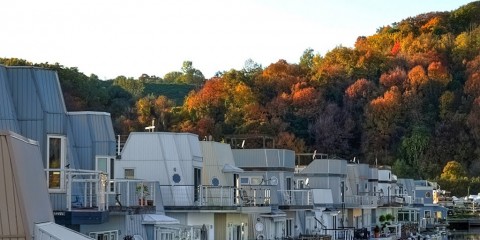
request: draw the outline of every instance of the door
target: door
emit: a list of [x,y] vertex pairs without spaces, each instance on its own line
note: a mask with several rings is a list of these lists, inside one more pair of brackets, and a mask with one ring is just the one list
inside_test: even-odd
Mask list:
[[111,184],[107,184],[107,186],[110,185],[109,189],[106,190],[114,192],[114,183],[110,181],[114,179],[114,158],[106,156],[97,156],[96,159],[96,164],[95,169],[96,171],[100,171],[106,174],[110,183]]

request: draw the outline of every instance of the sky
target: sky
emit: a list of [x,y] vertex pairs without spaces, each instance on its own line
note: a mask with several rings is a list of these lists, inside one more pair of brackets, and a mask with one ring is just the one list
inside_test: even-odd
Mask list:
[[378,28],[424,13],[435,11],[451,11],[474,0],[406,0],[398,1],[376,0],[194,0],[43,0],[17,0],[2,2],[0,9],[0,57],[24,59],[34,63],[59,63],[67,67],[76,67],[86,75],[95,74],[101,79],[112,79],[120,75],[137,78],[143,74],[154,75],[162,77],[168,72],[181,70],[182,63],[188,60],[209,79],[217,72],[243,68],[246,60],[251,59],[265,67],[282,59],[290,63],[297,63],[305,49],[310,48],[316,53],[323,55],[337,46],[352,47],[358,36],[369,36],[374,34]]

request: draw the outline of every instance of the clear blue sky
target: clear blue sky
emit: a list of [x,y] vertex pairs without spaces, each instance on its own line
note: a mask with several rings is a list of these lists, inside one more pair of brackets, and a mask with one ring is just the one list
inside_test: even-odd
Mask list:
[[217,71],[243,68],[245,61],[249,58],[265,66],[282,59],[296,64],[304,50],[310,48],[322,55],[336,46],[340,45],[351,47],[358,36],[368,36],[374,34],[377,28],[423,13],[435,11],[451,11],[472,1],[462,0],[408,0],[398,1],[376,0],[242,0],[235,1],[225,0],[212,1],[208,0],[79,0],[75,1],[49,0],[13,0],[2,2],[0,9],[0,57],[18,57],[37,63],[42,62],[59,63],[69,67],[76,67],[87,75],[94,73],[102,79],[109,79],[121,75],[138,78],[142,73],[163,77],[167,72],[180,70],[183,60],[189,60],[210,79]]

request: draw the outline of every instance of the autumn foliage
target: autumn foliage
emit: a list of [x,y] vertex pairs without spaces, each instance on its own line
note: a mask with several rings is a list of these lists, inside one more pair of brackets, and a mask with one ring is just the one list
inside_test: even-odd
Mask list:
[[[297,63],[280,60],[264,67],[249,59],[243,69],[219,72],[212,79],[204,79],[203,74],[187,60],[180,70],[168,73],[163,78],[144,74],[137,79],[121,76],[108,81],[100,81],[96,75],[86,76],[74,68],[67,68],[58,64],[34,64],[38,66],[52,68],[58,71],[68,110],[95,110],[111,112],[117,134],[127,134],[131,131],[141,131],[154,120],[157,130],[191,132],[198,134],[201,139],[208,137],[221,142],[227,134],[264,134],[273,136],[280,147],[302,152],[315,150],[347,159],[355,158],[366,163],[379,163],[392,165],[400,177],[406,173],[423,178],[447,177],[441,172],[447,162],[454,161],[466,169],[466,175],[477,175],[480,171],[480,77],[480,2],[473,2],[451,12],[431,12],[408,18],[378,29],[374,35],[358,37],[353,48],[342,46],[335,47],[323,55],[307,48]],[[12,65],[35,65],[26,61],[17,59],[0,59],[0,63]],[[157,93],[168,85],[172,90],[169,97]],[[179,86],[189,86],[182,91]]]

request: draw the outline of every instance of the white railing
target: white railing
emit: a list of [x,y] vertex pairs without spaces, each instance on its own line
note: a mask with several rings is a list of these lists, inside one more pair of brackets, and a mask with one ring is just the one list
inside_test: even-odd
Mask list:
[[379,206],[392,205],[403,205],[405,204],[404,197],[403,195],[394,195],[390,196],[382,196],[378,197],[378,204]]
[[200,196],[201,202],[199,203],[203,206],[234,206],[238,204],[236,196],[240,195],[239,190],[233,187],[217,186],[200,186]]
[[[99,171],[84,170],[68,169],[45,169],[46,172],[54,171],[61,172],[65,179],[65,193],[54,193],[51,195],[60,195],[59,199],[64,199],[62,196],[65,196],[65,209],[68,211],[72,211],[72,201],[77,207],[97,209],[99,211],[104,211],[108,208],[106,187],[107,183],[108,175]],[[54,206],[54,210],[58,210],[58,206]]]
[[313,203],[312,190],[308,189],[303,189],[305,190],[278,190],[279,196],[279,205],[304,206],[313,206]]
[[357,207],[361,206],[368,207],[376,207],[378,202],[378,198],[375,196],[368,196],[355,195],[351,196],[345,196],[345,206],[348,207]]
[[134,206],[155,206],[156,196],[156,186],[158,183],[154,181],[149,181],[134,179],[115,179],[109,181],[109,198],[110,206],[116,205],[117,206],[129,207]]
[[[68,169],[53,169],[63,173],[65,183],[65,187],[64,191],[54,192],[50,193],[50,197],[54,211],[72,211],[72,209],[94,209],[100,211],[104,211],[108,210],[109,206],[123,206],[127,207],[136,206],[145,206],[150,205],[155,206],[156,187],[158,183],[151,181],[128,179],[120,179],[108,180],[108,174],[99,171]],[[44,171],[53,171],[51,168]]]
[[272,198],[270,188],[270,186],[244,186],[240,188],[237,188],[229,186],[200,186],[196,187],[192,185],[161,185],[160,189],[164,206],[226,206],[224,207],[233,206],[266,206],[271,204]]
[[271,190],[272,186],[268,185],[245,185],[237,189],[239,193],[237,197],[239,206],[268,206],[275,202],[276,202],[275,196],[271,194]]

